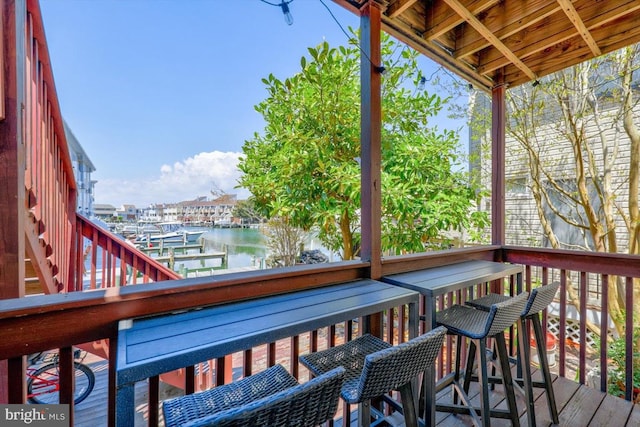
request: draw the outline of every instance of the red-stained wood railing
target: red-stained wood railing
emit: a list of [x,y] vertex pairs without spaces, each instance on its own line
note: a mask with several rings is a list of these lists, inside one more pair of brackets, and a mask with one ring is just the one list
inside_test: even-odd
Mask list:
[[[41,350],[65,348],[95,340],[116,338],[118,320],[253,298],[347,281],[366,277],[369,264],[355,261],[331,264],[246,272],[205,278],[153,282],[142,286],[124,286],[58,295],[46,295],[4,301],[0,312],[0,326],[4,337],[0,344],[0,360],[8,359],[11,366],[18,366],[22,361],[22,355]],[[579,277],[578,282],[565,280],[558,298],[561,309],[560,322],[565,324],[568,305],[564,292],[570,283],[585,291],[591,275],[599,275],[605,281],[616,275],[626,277],[622,281],[629,286],[634,278],[640,277],[640,267],[636,257],[617,255],[492,246],[388,258],[383,261],[383,274],[390,274],[474,259],[504,261],[525,265],[525,288],[530,289],[536,282],[549,283],[559,275]],[[347,323],[293,337],[209,362],[208,373],[196,375],[194,367],[185,367],[189,380],[185,386],[188,391],[232,381],[240,373],[248,375],[274,363],[286,363],[295,375],[305,380],[307,372],[295,363],[299,354],[337,344],[357,334],[357,321]],[[404,318],[404,307],[381,315],[385,323],[384,336],[394,343],[406,334],[395,317],[398,313]],[[557,372],[562,376],[568,376],[568,349],[560,345]],[[590,350],[586,348],[578,350],[579,371],[587,372]],[[10,391],[13,401],[20,401],[22,394],[12,381]],[[602,372],[607,373],[606,348],[599,362]],[[633,378],[632,363],[627,363],[627,378]],[[447,373],[447,365],[441,360],[440,376]],[[442,360],[451,360],[451,354],[446,349]],[[580,342],[586,342],[586,331],[581,331]],[[448,298],[463,300],[465,295],[455,295]],[[606,374],[600,386],[606,390]],[[631,349],[630,332],[625,337]],[[439,307],[444,308],[449,301],[443,300]],[[583,384],[585,379],[583,374],[577,379]],[[149,394],[157,400],[157,390]],[[629,351],[626,358],[631,361],[633,356]],[[606,301],[607,293],[603,289],[602,294]],[[110,395],[116,393],[110,385]],[[149,382],[157,387],[157,380]]]
[[[76,268],[73,256],[73,233],[75,229],[76,186],[53,77],[39,4],[36,0],[27,0],[26,5],[26,20],[23,33],[18,32],[17,37],[25,36],[24,44],[11,40],[18,51],[24,47],[22,67],[24,77],[22,119],[22,139],[24,143],[24,182],[26,193],[25,199],[27,207],[26,232],[26,248],[46,293],[53,293],[63,290]],[[25,5],[23,1],[15,1],[16,10]],[[18,9],[15,16],[22,16]]]
[[[507,247],[503,249],[504,261],[525,265],[525,289],[529,291],[534,284],[546,284],[556,280],[560,281],[560,290],[557,297],[559,307],[558,326],[558,355],[558,374],[563,377],[570,375],[581,384],[587,384],[587,373],[594,368],[599,372],[600,380],[598,385],[601,391],[607,392],[609,361],[607,345],[594,346],[589,344],[587,322],[589,310],[594,310],[600,314],[600,318],[596,325],[602,331],[611,332],[608,307],[609,299],[615,297],[609,294],[608,285],[616,280],[621,289],[625,307],[632,307],[640,302],[633,299],[640,284],[640,260],[638,256],[585,252]],[[625,376],[624,391],[626,400],[634,400],[634,356],[634,327],[633,310],[625,310],[623,339],[625,344],[625,360],[616,363],[624,362]],[[569,309],[577,312],[579,321],[578,335],[577,339],[570,339],[567,332],[569,328]],[[567,295],[568,288],[572,286],[578,296],[577,304],[573,305]],[[569,366],[570,354],[577,353],[577,369]],[[590,305],[594,299],[597,304],[592,307]],[[543,324],[547,324],[545,316]],[[636,325],[640,319],[635,319]]]
[[[464,259],[482,259],[522,264],[525,268],[523,291],[531,291],[532,287],[559,281],[560,287],[554,305],[558,307],[558,313],[554,315],[555,326],[553,332],[558,343],[555,356],[559,360],[555,369],[559,376],[577,380],[581,384],[594,385],[602,391],[607,393],[609,385],[608,372],[611,363],[606,345],[593,345],[599,338],[590,332],[584,319],[595,313],[599,318],[595,325],[602,331],[611,331],[608,307],[609,299],[615,296],[609,295],[608,284],[616,280],[621,291],[624,307],[631,307],[639,302],[634,299],[640,285],[640,257],[630,255],[514,247],[487,247],[495,250],[476,251],[471,250],[464,255]],[[426,256],[422,254],[390,258],[383,263],[384,274],[391,274],[460,261],[461,253],[457,250],[454,257],[449,250]],[[638,399],[634,392],[634,364],[638,365],[633,333],[640,319],[633,319],[633,310],[626,310],[624,322],[625,326],[622,338],[625,344],[625,355],[624,366],[624,396],[626,400]],[[453,360],[451,339],[447,339],[443,354],[438,364],[438,376],[442,377],[450,372],[452,365],[444,362]],[[470,296],[467,290],[446,295],[438,300],[438,309],[444,309],[452,304],[463,302]],[[513,295],[518,291],[512,282],[498,284],[507,287],[506,292]],[[543,327],[548,330],[549,315],[548,310],[543,313]],[[579,297],[572,303],[568,295],[569,288]],[[474,290],[476,296],[487,291],[486,287],[480,286]],[[588,379],[588,372],[595,372],[597,385]],[[422,306],[420,314],[425,314]]]
[[[140,286],[113,287],[85,292],[77,292],[4,300],[0,310],[0,327],[3,332],[3,338],[0,342],[0,360],[9,360],[9,379],[7,383],[9,399],[12,403],[21,403],[24,398],[24,379],[20,373],[24,367],[23,356],[33,352],[60,349],[63,356],[71,347],[94,341],[116,339],[118,321],[128,318],[158,314],[276,294],[354,280],[364,277],[369,264],[360,262],[344,262],[322,266],[305,266],[293,268],[228,274],[223,276],[156,282]],[[244,356],[238,358],[241,370],[248,373],[261,368],[260,363],[272,364],[283,359],[278,350],[282,343],[269,344],[267,352],[256,349]],[[225,361],[234,361],[232,357],[220,359],[215,367],[214,384],[231,381],[229,373],[234,366]],[[61,383],[61,401],[69,404],[71,397],[71,368],[60,373],[68,377],[66,382]],[[114,407],[114,374],[110,373],[109,406],[105,403],[104,410],[113,421]],[[305,339],[293,337],[287,353],[297,361],[297,352],[307,346],[296,344]],[[157,380],[149,382],[154,386],[149,395],[157,399]],[[267,361],[254,363],[260,353],[264,355],[270,354]],[[311,338],[312,347],[321,346],[322,338]],[[109,364],[114,364],[115,356],[112,352]],[[310,332],[322,336],[323,332]],[[158,408],[153,403],[149,408]]]
[[148,283],[152,282],[181,279],[180,275],[137,249],[118,236],[96,225],[77,213],[76,222],[77,224],[73,247],[77,248],[75,264],[79,266],[71,280],[73,284],[71,290],[78,291]]

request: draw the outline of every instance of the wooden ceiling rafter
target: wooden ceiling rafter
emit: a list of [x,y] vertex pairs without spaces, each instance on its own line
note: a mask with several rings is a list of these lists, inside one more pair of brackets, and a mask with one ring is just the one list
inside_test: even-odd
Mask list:
[[[509,46],[522,46],[515,53],[521,58],[532,57],[541,53],[545,55],[556,46],[566,46],[570,44],[577,44],[579,39],[585,39],[577,34],[573,25],[567,19],[563,12],[559,12],[546,18],[543,22],[530,26],[512,39],[508,37],[502,40]],[[590,31],[600,31],[605,25],[616,26],[612,23],[617,19],[624,19],[624,15],[614,10],[607,13],[599,13],[600,9],[592,0],[583,0],[581,11],[585,18],[585,23]],[[488,48],[483,51],[482,63],[476,64],[480,73],[489,73],[494,70],[507,66],[510,62],[499,52]],[[538,34],[543,31],[551,33],[553,37],[540,38]],[[619,28],[620,32],[627,31],[627,25],[622,23]],[[636,2],[636,11],[640,9],[640,2]],[[638,22],[632,22],[631,27],[637,26]]]
[[[487,11],[481,22],[500,39],[503,40],[517,33],[522,30],[522,21],[526,20],[530,26],[535,25],[551,16],[559,11],[560,7],[557,3],[548,4],[546,0],[518,0],[518,2],[511,2],[507,4],[503,8],[495,7]],[[472,29],[461,33],[456,45],[456,57],[466,57],[490,46],[490,43],[481,35]],[[536,7],[539,3],[540,7]]]
[[390,4],[386,11],[387,16],[391,18],[395,18],[403,13],[415,3],[419,0],[397,0]]
[[399,21],[392,21],[383,15],[382,20],[385,31],[392,36],[406,44],[412,48],[426,55],[448,70],[453,72],[459,75],[470,83],[481,88],[485,88],[490,86],[493,82],[488,77],[477,74],[469,64],[455,58],[451,53],[446,51],[440,46],[421,37],[416,36],[415,29]]
[[478,20],[479,19],[462,5],[459,0],[443,0],[470,25],[484,37],[513,64],[521,70],[532,80],[538,79],[537,78],[536,74],[526,65],[492,32],[483,24]]
[[[512,87],[534,80],[565,68],[640,41],[640,0],[372,0],[378,4],[382,12],[382,29],[477,87],[489,91],[500,82]],[[370,0],[332,0],[350,10],[361,10]]]
[[594,56],[601,56],[601,51],[597,44],[570,0],[557,0],[560,5],[561,5],[562,9],[571,22],[575,27],[580,35],[582,37],[589,47]]
[[[424,37],[431,41],[442,36],[459,25],[464,23],[465,21],[458,13],[445,2],[431,2],[431,6],[425,15],[426,21],[426,29],[424,33]],[[475,15],[479,14],[499,3],[501,0],[461,0],[461,5]]]

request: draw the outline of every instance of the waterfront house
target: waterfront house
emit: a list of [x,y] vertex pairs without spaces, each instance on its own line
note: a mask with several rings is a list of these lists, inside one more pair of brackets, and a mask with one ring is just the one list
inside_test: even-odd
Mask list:
[[91,175],[96,169],[91,160],[67,123],[63,121],[65,134],[68,144],[73,166],[74,174],[77,186],[77,212],[86,217],[90,218],[94,216],[94,194],[96,181],[92,179]]
[[[115,426],[118,413],[116,383],[121,376],[117,366],[119,326],[126,328],[131,319],[247,300],[251,302],[270,295],[286,295],[302,289],[321,289],[331,285],[472,260],[487,260],[525,265],[524,287],[530,289],[534,272],[548,278],[554,272],[578,272],[580,295],[586,295],[586,275],[598,275],[606,284],[613,275],[622,277],[626,307],[632,307],[638,296],[633,286],[640,277],[638,256],[507,246],[505,238],[505,91],[606,52],[640,41],[640,3],[636,0],[609,0],[605,2],[557,0],[447,0],[417,1],[333,0],[361,17],[362,75],[362,199],[362,237],[361,260],[239,273],[216,277],[176,280],[177,276],[109,233],[94,226],[75,211],[77,191],[52,72],[52,59],[48,55],[43,19],[37,0],[2,1],[2,27],[0,139],[3,145],[0,202],[0,331],[0,402],[21,403],[25,400],[25,354],[51,349],[60,349],[60,402],[69,404],[75,417],[73,401],[73,345],[108,355],[107,397],[97,406],[108,414],[94,418]],[[388,32],[492,96],[492,218],[491,245],[382,258],[380,248],[380,157],[381,77],[379,39],[381,30]],[[585,387],[586,346],[580,344],[576,350],[578,374],[572,382],[567,377],[568,351],[560,345],[556,385],[562,388],[561,420],[563,425],[639,425],[640,411],[629,403],[633,396],[633,316],[627,314],[625,400],[614,400],[599,392],[592,395]],[[358,322],[350,322],[287,338],[287,363],[294,377],[306,374],[297,363],[297,354],[320,345],[335,345],[342,330],[344,340],[358,324],[370,324],[372,332],[394,342],[405,339],[405,305]],[[235,371],[247,375],[275,362],[280,340],[255,349],[243,348],[240,357],[228,355],[206,363],[207,369],[184,366],[181,372],[185,390],[232,381]],[[158,424],[159,376],[147,378],[149,405],[144,415],[150,425]],[[26,261],[36,269],[44,295],[24,298]],[[560,303],[561,343],[566,304],[566,282],[561,279]],[[601,349],[601,390],[606,391],[607,349]],[[448,373],[451,348],[438,363],[438,376]],[[586,329],[580,326],[579,341],[585,343]],[[128,268],[135,280],[126,284]],[[340,413],[347,425],[350,411]],[[96,267],[100,247],[101,269]]]
[[110,222],[114,220],[116,215],[117,208],[110,204],[94,204],[93,207],[94,211],[94,215],[98,218],[105,221]]

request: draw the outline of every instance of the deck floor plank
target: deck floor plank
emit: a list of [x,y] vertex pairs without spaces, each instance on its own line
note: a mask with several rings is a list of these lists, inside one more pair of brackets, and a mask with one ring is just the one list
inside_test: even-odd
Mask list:
[[630,402],[611,395],[606,395],[597,411],[588,426],[608,426],[625,425],[634,405]]
[[606,395],[605,393],[586,387],[580,387],[559,415],[560,425],[578,425],[587,426],[600,406]]
[[634,404],[633,403],[631,412],[629,418],[626,423],[625,425],[628,426],[640,426],[640,404]]

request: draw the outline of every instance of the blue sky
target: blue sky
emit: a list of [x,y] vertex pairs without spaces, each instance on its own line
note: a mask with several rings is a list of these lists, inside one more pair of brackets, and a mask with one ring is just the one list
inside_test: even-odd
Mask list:
[[[210,190],[215,187],[244,199],[249,193],[234,188],[239,174],[235,166],[244,141],[263,129],[264,123],[253,107],[267,97],[261,78],[271,73],[283,80],[299,71],[301,57],[325,39],[333,46],[347,43],[347,38],[320,0],[295,0],[289,5],[294,21],[292,26],[286,25],[281,9],[256,0],[40,0],[43,18],[60,106],[64,117],[96,167],[93,178],[97,180],[95,202],[119,206],[125,203],[143,207],[151,203],[174,202],[210,195]],[[344,28],[359,26],[359,18],[328,0],[323,0]],[[423,72],[428,75],[438,67],[426,57],[422,62]],[[443,118],[440,127],[457,127],[461,125]]]

